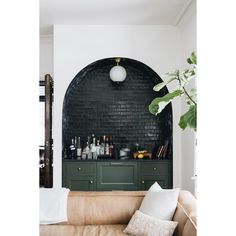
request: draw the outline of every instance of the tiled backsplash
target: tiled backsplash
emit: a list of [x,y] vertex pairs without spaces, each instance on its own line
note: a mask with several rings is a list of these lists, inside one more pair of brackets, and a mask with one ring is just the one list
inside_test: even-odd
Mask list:
[[172,109],[171,105],[167,106],[163,112],[157,116],[150,114],[148,110],[148,106],[152,100],[158,95],[162,96],[167,93],[167,89],[163,88],[159,93],[153,91],[153,86],[162,81],[158,75],[150,68],[144,64],[138,61],[126,58],[122,58],[120,64],[126,69],[127,73],[126,80],[122,83],[117,84],[111,81],[109,77],[109,71],[115,64],[115,58],[107,58],[95,62],[89,65],[77,74],[68,87],[64,100],[62,125],[63,133],[63,147],[68,146],[74,136],[80,136],[82,141],[86,141],[88,135],[95,134],[95,136],[109,135],[113,136],[114,145],[118,144],[131,147],[137,142],[142,146],[151,148],[153,151],[159,145],[163,145],[165,140],[169,140],[168,158],[172,158]]

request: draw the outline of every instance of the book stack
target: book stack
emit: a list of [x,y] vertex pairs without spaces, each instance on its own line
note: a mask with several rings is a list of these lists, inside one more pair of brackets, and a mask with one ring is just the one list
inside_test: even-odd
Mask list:
[[169,140],[166,140],[164,144],[165,145],[160,145],[157,150],[156,156],[159,160],[161,158],[165,158],[167,154],[168,144],[169,144]]

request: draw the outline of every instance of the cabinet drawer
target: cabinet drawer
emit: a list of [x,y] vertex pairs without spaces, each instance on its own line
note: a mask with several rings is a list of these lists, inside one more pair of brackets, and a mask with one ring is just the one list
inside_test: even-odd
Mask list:
[[96,175],[96,163],[81,163],[75,162],[77,163],[64,163],[64,169],[65,173],[69,178],[74,177],[81,176]]
[[141,174],[142,175],[168,175],[169,171],[169,163],[142,163],[140,168]]

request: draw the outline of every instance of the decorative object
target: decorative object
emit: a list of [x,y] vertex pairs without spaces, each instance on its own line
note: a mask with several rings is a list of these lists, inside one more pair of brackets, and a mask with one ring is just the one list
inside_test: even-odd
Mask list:
[[178,81],[178,87],[172,92],[168,93],[162,97],[158,97],[153,100],[149,106],[149,111],[154,115],[161,113],[164,108],[174,99],[181,96],[185,96],[187,104],[189,107],[188,111],[180,117],[179,125],[183,130],[187,127],[194,129],[196,132],[197,126],[197,103],[196,99],[197,95],[197,91],[196,88],[192,88],[191,90],[187,91],[186,87],[192,79],[196,78],[196,74],[197,70],[196,68],[197,60],[196,52],[192,52],[190,56],[187,60],[188,63],[193,66],[192,68],[183,70],[184,71],[178,70],[173,71],[175,72],[167,73],[165,74],[166,80],[156,85],[153,89],[154,91],[158,92],[172,81]]
[[172,236],[175,229],[178,224],[178,222],[162,220],[158,219],[142,213],[142,212],[138,210],[137,209],[135,213],[132,217],[129,223],[123,232],[129,234],[129,235],[142,236]]
[[152,153],[146,150],[142,150],[144,151],[138,151],[133,153],[133,155],[134,159],[138,158],[139,159],[147,158],[151,159],[152,157]]
[[115,60],[117,64],[117,65],[111,68],[110,73],[110,77],[113,82],[118,82],[116,83],[123,82],[125,79],[127,74],[125,68],[119,65],[121,59],[120,58],[116,58]]
[[172,220],[174,213],[176,209],[179,193],[180,189],[176,188],[177,189],[165,189],[157,191],[149,190],[146,194],[143,200],[139,209],[143,213],[156,218],[163,220]]

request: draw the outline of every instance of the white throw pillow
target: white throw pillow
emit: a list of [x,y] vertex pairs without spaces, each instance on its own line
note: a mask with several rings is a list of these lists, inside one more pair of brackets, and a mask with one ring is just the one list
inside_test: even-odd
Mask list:
[[178,189],[163,189],[158,191],[154,191],[148,190],[143,200],[139,209],[142,213],[149,215],[162,220],[172,220],[176,208],[180,189],[176,188]]
[[144,214],[138,210],[137,210],[131,219],[125,230],[123,232],[131,235],[138,236],[171,236],[173,233],[178,223],[179,222],[160,220],[150,216]]
[[148,191],[157,191],[162,190],[162,188],[156,181],[149,189]]

